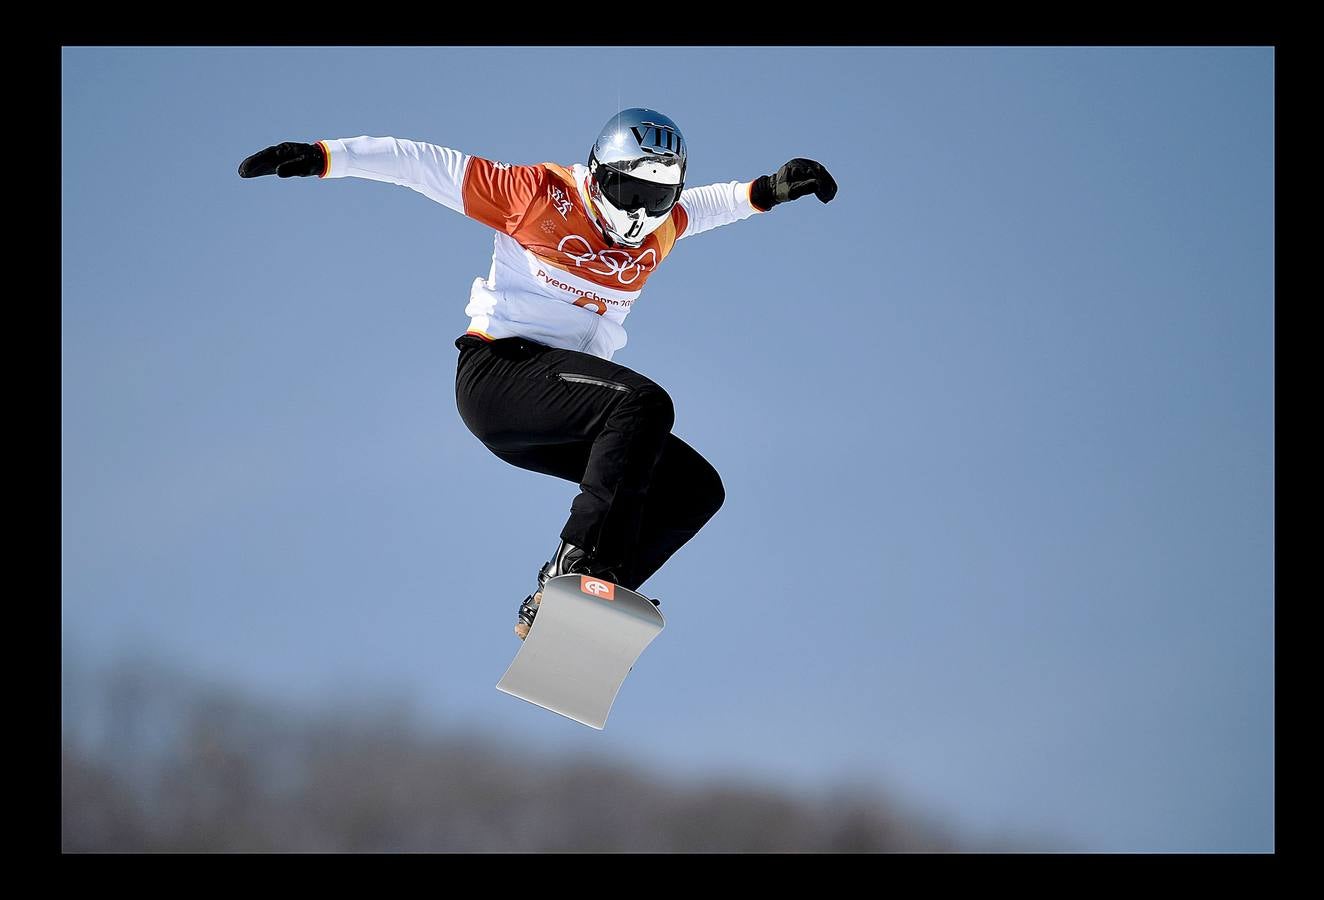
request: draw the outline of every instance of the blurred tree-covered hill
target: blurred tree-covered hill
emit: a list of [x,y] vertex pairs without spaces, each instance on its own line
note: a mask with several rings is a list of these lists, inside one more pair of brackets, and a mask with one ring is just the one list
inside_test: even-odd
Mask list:
[[312,711],[279,707],[142,660],[96,671],[66,667],[63,686],[62,843],[65,852],[100,851],[768,852],[934,851],[1001,848],[960,846],[940,827],[898,811],[873,791],[844,788],[810,796],[767,785],[711,779],[683,782],[595,759],[556,759],[539,765],[490,737],[445,733],[422,727],[399,709]]

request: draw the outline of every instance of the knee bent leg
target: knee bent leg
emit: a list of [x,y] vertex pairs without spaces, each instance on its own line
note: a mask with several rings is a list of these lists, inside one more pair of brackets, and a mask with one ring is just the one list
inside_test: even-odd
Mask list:
[[659,386],[649,386],[636,391],[633,398],[634,405],[640,410],[650,423],[661,429],[669,432],[674,424],[675,418],[674,404],[669,394]]

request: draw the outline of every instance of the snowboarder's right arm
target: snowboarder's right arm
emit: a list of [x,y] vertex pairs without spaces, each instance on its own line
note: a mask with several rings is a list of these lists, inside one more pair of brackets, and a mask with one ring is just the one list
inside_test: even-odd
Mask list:
[[506,233],[513,233],[530,201],[539,191],[546,176],[542,166],[514,166],[464,154],[460,151],[428,143],[393,138],[363,136],[305,144],[286,142],[266,149],[244,160],[238,172],[244,178],[275,174],[281,177],[317,175],[324,178],[359,177],[406,186],[441,204]]

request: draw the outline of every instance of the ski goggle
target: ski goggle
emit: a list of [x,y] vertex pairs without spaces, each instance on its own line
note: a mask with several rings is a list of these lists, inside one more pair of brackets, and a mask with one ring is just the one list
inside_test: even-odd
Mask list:
[[628,211],[643,208],[648,216],[659,216],[668,212],[679,199],[684,184],[661,184],[637,178],[599,163],[593,176],[607,200],[618,209]]

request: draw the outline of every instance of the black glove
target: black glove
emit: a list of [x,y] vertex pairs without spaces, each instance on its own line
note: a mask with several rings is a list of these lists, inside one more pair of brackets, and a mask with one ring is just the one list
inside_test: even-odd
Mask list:
[[752,204],[765,211],[780,203],[796,199],[811,192],[823,203],[829,203],[837,193],[837,184],[823,165],[813,160],[802,158],[794,158],[781,167],[775,174],[761,176],[752,183],[750,197]]
[[283,142],[260,151],[246,158],[238,168],[239,177],[250,178],[274,174],[282,178],[319,175],[323,173],[326,163],[325,153],[320,143]]

